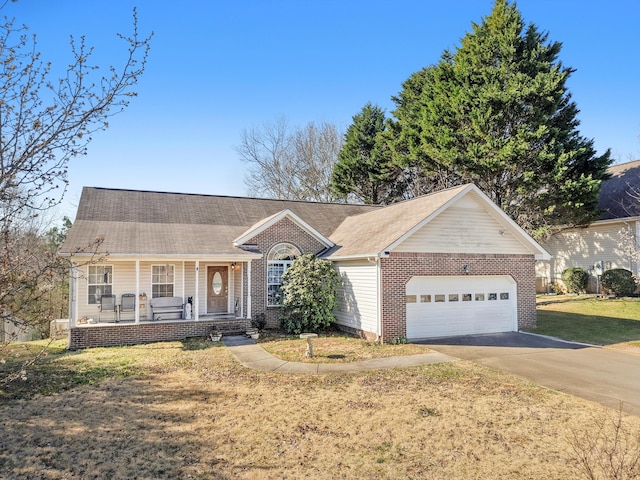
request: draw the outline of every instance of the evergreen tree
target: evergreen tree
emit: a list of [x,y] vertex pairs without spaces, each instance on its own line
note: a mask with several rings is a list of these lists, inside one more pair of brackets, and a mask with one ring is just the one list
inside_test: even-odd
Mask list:
[[402,196],[404,189],[402,183],[402,170],[391,164],[391,158],[390,153],[381,135],[386,131],[386,119],[384,110],[378,106],[367,103],[359,113],[353,117],[353,124],[348,127],[345,137],[345,142],[338,156],[338,161],[334,166],[331,180],[333,190],[337,196],[367,204],[390,203]]
[[525,229],[539,237],[555,225],[585,224],[599,217],[597,202],[601,180],[606,179],[606,169],[611,162],[609,152],[597,157],[592,141],[582,137],[579,132],[578,109],[566,87],[566,82],[574,70],[563,66],[558,57],[561,47],[560,42],[548,42],[548,34],[539,32],[534,24],[526,26],[516,6],[504,0],[496,0],[492,13],[479,24],[473,24],[472,32],[466,34],[457,50],[444,52],[439,63],[415,73],[403,84],[403,90],[394,98],[397,108],[393,113],[396,118],[392,131],[396,133],[390,143],[395,161],[407,166],[417,166],[428,179],[428,188],[433,189],[473,182]]

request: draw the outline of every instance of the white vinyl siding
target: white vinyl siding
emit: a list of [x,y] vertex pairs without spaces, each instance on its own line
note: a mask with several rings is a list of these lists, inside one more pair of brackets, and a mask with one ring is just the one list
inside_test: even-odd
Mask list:
[[549,281],[554,282],[558,280],[565,269],[579,267],[589,271],[596,262],[602,261],[607,268],[624,268],[638,274],[638,266],[620,246],[620,230],[629,228],[633,230],[636,228],[633,221],[628,225],[622,222],[600,224],[596,223],[587,228],[567,230],[557,233],[541,244],[553,256],[549,262],[537,262],[536,275],[548,275]]
[[338,324],[369,332],[378,333],[378,308],[377,285],[377,264],[370,262],[366,261],[335,262],[334,266],[340,278],[337,297],[336,319]]
[[401,252],[460,253],[505,254],[530,254],[534,253],[531,247],[522,243],[514,237],[512,233],[485,208],[475,194],[469,194],[459,200],[437,216],[395,248],[394,251]]
[[[110,264],[113,268],[113,279],[112,292],[116,297],[116,304],[120,303],[122,294],[136,293],[136,264],[135,260],[126,260],[118,261],[110,260]],[[77,295],[78,303],[77,311],[78,313],[78,320],[84,317],[98,319],[98,304],[88,304],[88,265],[78,267]],[[151,265],[158,262],[140,262],[140,287],[139,294],[146,293],[149,300],[151,299]],[[174,295],[182,297],[182,262],[175,262],[174,283]],[[188,269],[186,268],[187,277],[188,279]],[[191,262],[192,269],[194,264]]]

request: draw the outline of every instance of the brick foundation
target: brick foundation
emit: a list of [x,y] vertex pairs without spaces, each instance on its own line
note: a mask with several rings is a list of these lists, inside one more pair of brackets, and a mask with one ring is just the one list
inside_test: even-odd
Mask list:
[[392,252],[389,258],[381,258],[382,300],[382,333],[383,341],[387,342],[394,338],[406,337],[406,317],[405,290],[407,282],[414,276],[461,276],[463,265],[468,264],[473,275],[510,275],[517,283],[517,294],[518,328],[536,327],[535,270],[534,266],[535,260],[532,255],[466,254],[441,254]]

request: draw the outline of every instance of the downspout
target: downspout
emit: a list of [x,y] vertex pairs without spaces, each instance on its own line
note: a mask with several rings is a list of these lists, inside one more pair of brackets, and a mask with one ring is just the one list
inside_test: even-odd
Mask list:
[[636,276],[640,278],[640,220],[636,220],[635,225],[636,225],[635,240],[635,244],[636,256],[635,260],[636,264]]
[[376,264],[376,296],[377,304],[376,315],[377,327],[376,338],[375,343],[382,343],[382,330],[381,326],[382,322],[382,314],[381,283],[380,264],[379,257],[367,257],[368,262]]

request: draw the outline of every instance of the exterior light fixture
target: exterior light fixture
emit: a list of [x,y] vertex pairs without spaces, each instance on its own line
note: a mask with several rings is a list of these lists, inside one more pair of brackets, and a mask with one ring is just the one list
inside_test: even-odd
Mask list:
[[462,268],[464,273],[464,274],[468,275],[470,270],[470,269],[469,265],[465,264],[465,266],[464,264]]

